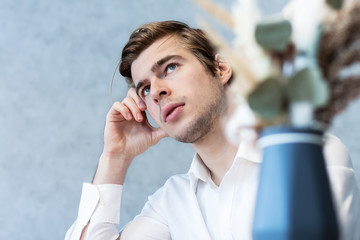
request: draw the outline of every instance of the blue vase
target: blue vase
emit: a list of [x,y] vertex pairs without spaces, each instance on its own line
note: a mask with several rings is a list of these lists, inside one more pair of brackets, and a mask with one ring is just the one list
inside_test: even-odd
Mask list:
[[261,168],[256,206],[253,225],[253,240],[294,240],[303,239],[326,240],[339,239],[339,231],[335,211],[323,154],[323,149],[322,132],[317,130],[309,129],[298,129],[290,127],[272,127],[264,130],[259,140],[259,144],[263,151],[263,160]]

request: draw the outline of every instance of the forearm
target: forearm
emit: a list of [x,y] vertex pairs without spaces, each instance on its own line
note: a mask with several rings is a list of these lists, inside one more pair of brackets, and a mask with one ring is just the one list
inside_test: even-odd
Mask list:
[[[126,159],[121,155],[105,153],[103,152],[99,160],[98,166],[93,180],[93,185],[106,184],[114,184],[123,185],[126,173],[131,161]],[[118,234],[116,228],[114,224],[98,223],[94,223],[89,220],[87,224],[83,229],[81,235],[80,240],[90,239],[94,234],[98,235],[97,231],[101,228],[100,232],[102,233],[100,240],[106,237],[106,239],[115,239]]]
[[[90,191],[92,195],[83,194],[81,202],[84,200],[85,204],[80,204],[79,214],[76,222],[70,230],[69,239],[87,239],[101,233],[102,231],[116,235],[115,224],[118,224],[120,216],[120,200],[121,192],[118,188],[122,188],[125,179],[126,173],[134,157],[139,155],[155,144],[161,139],[168,135],[160,128],[154,128],[149,124],[145,114],[146,106],[137,95],[135,89],[130,89],[126,98],[121,102],[115,102],[107,114],[104,132],[104,145],[103,152],[99,160],[97,169],[92,184],[86,184],[85,188]],[[103,187],[108,190],[113,189],[114,193],[107,192],[103,196],[102,189]],[[106,203],[106,198],[111,199],[110,204]],[[97,231],[97,227],[104,228]],[[97,239],[109,239],[107,237]],[[104,198],[106,207],[103,205]],[[113,212],[118,210],[118,214]],[[105,185],[114,185],[108,187]]]

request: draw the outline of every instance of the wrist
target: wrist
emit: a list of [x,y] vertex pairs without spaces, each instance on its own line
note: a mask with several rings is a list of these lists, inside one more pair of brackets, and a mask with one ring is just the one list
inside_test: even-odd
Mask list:
[[118,154],[103,152],[99,160],[98,166],[96,172],[93,182],[93,184],[118,184],[123,185],[126,173],[131,163],[132,159],[126,157],[120,154]]

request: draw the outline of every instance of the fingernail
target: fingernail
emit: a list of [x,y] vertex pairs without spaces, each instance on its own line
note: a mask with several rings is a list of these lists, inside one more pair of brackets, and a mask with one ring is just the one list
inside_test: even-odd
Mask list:
[[139,105],[140,108],[145,109],[146,107],[146,105],[142,102],[140,102]]
[[142,120],[142,114],[141,113],[137,113],[136,116],[137,120]]

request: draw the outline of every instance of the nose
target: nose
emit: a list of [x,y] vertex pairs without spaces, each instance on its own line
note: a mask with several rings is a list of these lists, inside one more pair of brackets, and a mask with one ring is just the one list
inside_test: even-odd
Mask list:
[[170,95],[171,93],[171,91],[169,87],[167,82],[163,79],[157,78],[158,77],[154,78],[151,84],[150,93],[151,96],[153,100],[156,104],[158,104],[160,100]]

